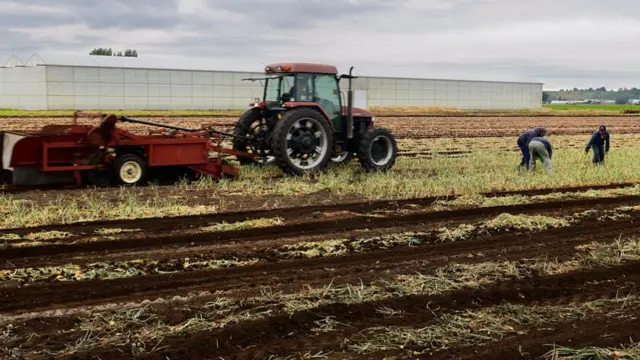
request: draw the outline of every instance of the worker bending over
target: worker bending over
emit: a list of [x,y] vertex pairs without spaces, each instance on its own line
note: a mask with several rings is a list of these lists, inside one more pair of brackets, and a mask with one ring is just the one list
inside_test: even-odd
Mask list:
[[517,143],[521,151],[522,155],[522,161],[518,167],[528,167],[530,162],[530,158],[529,143],[533,138],[538,137],[542,137],[547,135],[547,130],[543,127],[538,127],[524,132],[518,137]]
[[531,139],[529,143],[528,148],[530,155],[529,170],[535,171],[536,163],[536,158],[539,157],[544,166],[545,170],[547,174],[551,174],[552,168],[552,148],[551,144],[547,138],[539,136]]
[[601,125],[598,131],[594,132],[589,142],[586,147],[585,152],[588,153],[590,148],[593,147],[593,160],[592,160],[594,164],[603,164],[605,159],[605,152],[608,152],[610,147],[610,136],[605,126]]

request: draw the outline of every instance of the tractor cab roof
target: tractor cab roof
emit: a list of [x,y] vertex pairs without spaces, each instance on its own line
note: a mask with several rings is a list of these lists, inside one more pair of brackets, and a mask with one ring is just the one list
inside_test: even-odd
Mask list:
[[265,66],[265,73],[270,74],[304,73],[326,74],[331,75],[337,75],[338,73],[337,68],[332,65],[317,64],[305,63],[276,63]]

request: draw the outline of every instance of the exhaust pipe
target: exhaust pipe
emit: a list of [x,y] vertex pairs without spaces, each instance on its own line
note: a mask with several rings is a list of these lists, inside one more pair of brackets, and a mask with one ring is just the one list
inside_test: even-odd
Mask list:
[[352,140],[353,136],[353,98],[352,81],[353,75],[352,77],[353,66],[351,66],[349,73],[348,93],[347,98],[347,138]]

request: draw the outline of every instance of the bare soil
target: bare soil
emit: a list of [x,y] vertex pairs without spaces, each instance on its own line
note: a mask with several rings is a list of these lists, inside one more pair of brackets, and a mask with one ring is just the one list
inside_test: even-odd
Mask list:
[[[50,279],[21,283],[10,279],[0,282],[0,359],[306,359],[313,353],[324,359],[436,358],[441,359],[534,359],[549,351],[547,344],[613,346],[640,336],[640,309],[630,306],[624,318],[608,318],[606,312],[622,305],[610,305],[598,316],[528,328],[526,334],[516,334],[498,341],[488,339],[475,346],[453,346],[443,351],[419,345],[361,355],[347,347],[348,341],[370,328],[404,327],[418,329],[438,324],[439,315],[490,308],[505,304],[533,306],[570,306],[616,298],[636,291],[640,280],[640,261],[622,261],[609,266],[590,265],[551,276],[532,270],[521,276],[498,277],[481,286],[470,286],[443,291],[424,291],[409,295],[394,292],[394,278],[418,274],[431,275],[448,266],[508,262],[523,269],[536,261],[561,262],[573,259],[594,243],[615,246],[620,240],[635,237],[640,229],[640,212],[605,220],[598,218],[603,212],[623,206],[640,206],[640,196],[543,202],[520,205],[473,208],[429,209],[438,198],[369,201],[356,197],[338,198],[317,192],[301,203],[299,198],[222,197],[213,190],[188,191],[168,185],[159,189],[166,196],[183,196],[194,204],[221,203],[221,213],[186,217],[87,222],[2,230],[0,235],[61,231],[72,234],[66,239],[47,241],[28,247],[6,246],[0,249],[1,272],[73,265],[86,272],[95,264],[134,261],[145,274],[107,279],[60,281],[54,272]],[[520,131],[535,125],[546,126],[553,134],[587,134],[603,122],[618,133],[640,133],[633,117],[482,117],[411,117],[381,118],[376,121],[403,138],[516,136]],[[513,229],[489,230],[455,242],[437,241],[433,230],[476,224],[502,214],[564,217],[589,210],[596,212],[569,226],[533,231]],[[268,294],[300,295],[311,288],[327,290],[344,285],[357,296],[360,287],[377,282],[388,284],[379,290],[393,295],[374,299],[364,296],[359,301],[319,303],[289,313],[275,306]],[[317,244],[335,240],[399,235],[415,231],[419,243],[385,246],[375,242],[361,248],[349,248],[342,254],[283,257],[279,252],[284,245]],[[269,311],[256,317],[239,318],[219,326],[210,326],[212,320],[201,317],[221,300],[238,302],[239,311],[251,310],[249,298],[263,297]],[[117,201],[117,189],[53,189],[38,190],[7,189],[14,197],[43,204],[57,197],[76,196],[84,191],[99,191],[107,201]],[[208,225],[278,217],[282,225],[213,232],[199,230]],[[633,184],[614,184],[602,186],[488,193],[484,196],[533,195],[625,187]],[[107,316],[117,311],[143,309],[154,316],[134,320],[111,332]],[[200,269],[180,268],[182,257],[198,261],[212,260],[257,261],[248,265]],[[233,118],[184,118],[169,118],[166,123],[197,127],[209,123],[224,129],[235,123]],[[0,129],[34,130],[53,119],[42,118],[14,119],[0,119]],[[190,331],[173,331],[152,336],[159,325],[179,328],[194,321],[203,321],[203,328]],[[317,331],[318,320],[335,319],[340,325],[328,331]],[[106,237],[94,236],[100,230],[137,230]],[[444,156],[464,156],[467,152],[451,147]],[[432,156],[426,151],[404,151],[403,156]],[[141,198],[156,196],[151,189],[139,189]],[[80,326],[93,321],[103,327],[88,329]],[[103,336],[116,336],[116,342],[103,342]],[[623,258],[623,249],[611,256]],[[133,125],[132,131],[147,130]],[[224,301],[217,311],[224,313]]]

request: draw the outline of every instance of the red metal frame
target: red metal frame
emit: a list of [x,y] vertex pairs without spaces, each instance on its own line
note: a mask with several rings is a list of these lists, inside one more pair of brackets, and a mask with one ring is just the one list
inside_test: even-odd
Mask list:
[[[127,147],[141,149],[149,167],[182,165],[187,166],[201,174],[208,175],[218,179],[224,175],[237,176],[238,170],[223,160],[219,155],[224,154],[251,157],[256,155],[224,148],[220,144],[223,136],[204,129],[198,132],[174,131],[154,131],[147,135],[137,135],[116,127],[118,116],[95,113],[75,112],[73,125],[46,125],[40,132],[29,134],[15,144],[10,164],[14,168],[24,166],[38,166],[45,172],[73,171],[78,181],[80,181],[80,171],[102,169],[115,159],[105,149]],[[95,127],[76,124],[79,117],[102,118],[100,125]],[[102,155],[97,164],[83,164],[90,156]],[[211,155],[216,152],[217,156]]]

